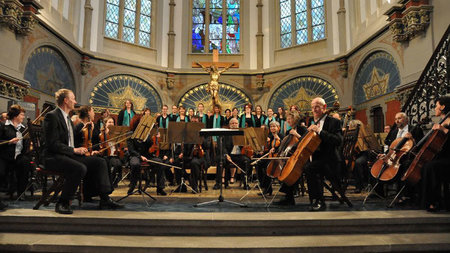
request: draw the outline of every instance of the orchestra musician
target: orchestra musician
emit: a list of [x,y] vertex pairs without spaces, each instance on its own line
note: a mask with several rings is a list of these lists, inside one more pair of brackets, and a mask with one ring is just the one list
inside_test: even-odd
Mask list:
[[70,111],[74,109],[76,102],[74,93],[70,90],[66,89],[60,89],[55,94],[55,99],[57,104],[57,108],[46,114],[44,121],[44,133],[45,137],[43,154],[45,167],[50,170],[63,172],[65,179],[61,195],[55,207],[55,211],[62,214],[73,214],[70,203],[81,180],[86,174],[90,174],[94,176],[96,185],[101,199],[99,205],[99,209],[109,209],[122,208],[123,206],[112,200],[109,195],[112,191],[107,168],[106,161],[102,158],[94,156],[84,156],[89,151],[84,147],[74,148],[74,127],[72,122],[69,117]]
[[119,112],[117,125],[118,124],[120,126],[130,126],[131,121],[132,119],[136,114],[136,112],[134,110],[134,105],[131,100],[127,99],[124,104],[124,105],[123,109]]
[[[290,135],[293,137],[300,138],[305,135],[307,131],[306,127],[302,125],[300,120],[300,116],[297,111],[291,111],[287,113],[286,118],[286,122],[290,129],[285,138],[286,138]],[[281,205],[295,205],[295,197],[294,199],[295,192],[298,188],[298,182],[291,186],[285,185],[287,184],[282,184],[282,187],[280,188],[280,192],[284,192],[286,194],[284,198],[274,204]]]
[[[265,149],[263,155],[268,153],[272,154],[276,154],[284,136],[280,132],[280,125],[275,119],[269,123],[269,128],[270,132],[266,142]],[[258,163],[256,167],[257,171],[258,180],[263,191],[263,194],[271,195],[273,190],[272,187],[272,180],[267,174],[266,170],[271,160],[263,160]]]
[[389,146],[395,139],[406,137],[410,139],[413,138],[415,142],[418,142],[424,136],[423,131],[419,126],[410,126],[408,123],[408,117],[404,112],[400,112],[395,115],[395,127],[391,129],[386,138],[384,142],[385,144]]
[[[225,136],[223,139],[222,150],[223,148],[223,154],[226,158],[224,166],[225,172],[225,181],[224,179],[225,188],[228,188],[228,181],[230,177],[230,168],[236,164],[242,169],[243,176],[249,176],[251,173],[250,158],[246,156],[241,153],[242,146],[234,145],[233,140],[231,136]],[[217,170],[216,175],[216,183],[213,189],[219,189],[222,176],[221,171]],[[231,118],[229,126],[231,129],[235,129],[239,128],[239,123],[237,119]],[[243,180],[243,188],[248,190],[249,188],[246,181],[247,180]]]
[[124,159],[124,151],[121,143],[117,143],[116,140],[112,141],[107,141],[110,140],[110,131],[109,126],[115,126],[114,118],[110,117],[106,117],[104,120],[103,127],[99,136],[100,142],[105,143],[100,147],[104,149],[103,155],[107,162],[108,168],[112,168],[110,175],[111,184],[112,184],[114,188],[117,188],[119,183],[122,178],[122,169],[123,163],[122,159]]
[[[201,165],[206,163],[204,156],[205,156],[204,151],[202,147],[206,145],[206,140],[204,140],[202,144],[198,145],[190,144],[184,144],[183,147],[181,145],[176,145],[174,152],[174,156],[170,158],[169,163],[179,167],[183,168],[183,170],[175,169],[175,175],[176,183],[180,188],[180,192],[187,192],[186,186],[181,186],[181,178],[187,178],[187,174],[185,169],[190,168],[191,172],[189,179],[190,185],[194,191],[191,193],[196,194],[198,191],[198,182],[200,174]],[[199,117],[195,115],[192,119],[192,122],[199,122]]]
[[314,131],[320,136],[321,142],[317,150],[313,153],[311,161],[308,165],[305,166],[305,172],[309,193],[309,197],[311,205],[311,211],[320,211],[326,209],[323,192],[324,177],[327,177],[332,183],[335,188],[340,187],[337,183],[335,179],[338,173],[336,166],[339,165],[342,159],[339,148],[343,140],[340,121],[332,117],[325,115],[327,106],[325,101],[322,97],[317,97],[312,100],[311,104],[312,112],[315,124],[309,126],[308,131]]
[[[95,116],[95,112],[91,106],[85,105],[87,106],[81,106],[78,110],[78,114],[80,121],[77,125],[75,125],[74,131],[74,135],[75,147],[81,147],[84,143],[89,142],[91,146],[96,143],[99,143],[99,135],[95,136],[94,132],[94,127],[93,120]],[[97,146],[94,150],[88,150],[93,153],[90,154],[93,155],[99,154]],[[89,140],[84,139],[89,137]],[[85,147],[88,148],[90,147]]]
[[[154,154],[150,154],[149,150],[153,143],[152,139],[148,137],[144,142],[140,140],[131,138],[127,140],[127,144],[130,157],[129,159],[130,169],[130,183],[128,191],[128,195],[132,194],[136,186],[137,180],[138,180],[142,162],[148,162],[152,169],[156,170],[157,180],[157,194],[164,196],[168,194],[164,190],[165,186],[164,165],[159,165],[150,162],[154,161],[162,163],[164,161],[158,157]],[[130,128],[134,131],[139,123],[137,120],[134,125]]]
[[[369,165],[368,167],[369,155],[370,151],[368,150],[363,150],[365,151],[361,151],[356,155],[355,159],[355,163],[353,171],[353,176],[355,180],[355,193],[361,193],[361,192],[364,186],[365,188],[365,183],[368,182],[369,178]],[[348,125],[350,130],[351,129],[355,129],[359,124],[361,126],[359,127],[364,127],[363,123],[359,120],[351,120]]]
[[[30,142],[28,138],[23,138],[26,127],[22,124],[25,117],[25,109],[18,105],[11,105],[7,113],[7,120],[0,123],[0,141],[2,144],[0,147],[0,169],[3,175],[8,175],[8,172],[15,176],[17,183],[17,196],[20,196],[25,190],[28,183],[29,174],[32,168],[30,164],[31,160],[29,153]],[[14,192],[13,178],[10,178],[9,193],[12,200]],[[0,202],[0,210],[5,208],[6,204]]]
[[[94,135],[97,136],[100,134],[100,130],[104,128],[104,120],[108,117],[109,117],[111,113],[110,113],[109,109],[104,109],[101,113],[100,117],[95,124],[94,129]],[[74,123],[75,127],[77,124]]]
[[7,112],[1,112],[0,117],[0,122],[2,123],[6,122],[7,118],[8,120],[7,116]]
[[[399,138],[406,138],[414,140],[414,144],[418,142],[423,138],[424,134],[422,128],[419,126],[413,126],[409,125],[408,116],[403,112],[398,112],[395,116],[395,125],[388,134],[384,142],[386,145],[390,146],[393,141]],[[404,202],[409,199],[413,200],[418,190],[417,188],[407,187],[404,195],[399,201],[400,203]],[[398,175],[401,175],[407,168],[406,163],[401,163],[400,166]],[[382,196],[387,194],[382,191],[383,187],[378,187],[375,191]],[[380,159],[384,159],[385,155],[389,150],[388,148],[384,153],[378,155],[377,158]],[[401,183],[399,181],[399,177],[397,177],[390,183],[395,184]]]
[[[421,205],[426,208],[427,211],[433,212],[437,211],[442,207],[441,204],[446,204],[448,209],[448,198],[446,203],[442,203],[441,184],[450,184],[450,140],[448,137],[450,121],[449,117],[441,124],[434,124],[431,130],[436,130],[444,132],[447,138],[443,147],[433,159],[425,164],[422,170],[422,198]],[[435,116],[442,118],[450,111],[450,95],[448,94],[442,96],[436,100],[435,107]]]

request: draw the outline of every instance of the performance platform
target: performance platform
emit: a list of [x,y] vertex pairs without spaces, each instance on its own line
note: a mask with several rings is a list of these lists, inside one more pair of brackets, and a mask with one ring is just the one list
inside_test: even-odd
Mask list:
[[[118,211],[106,211],[96,210],[99,202],[84,203],[80,210],[75,200],[74,215],[62,215],[54,212],[54,204],[37,210],[31,210],[35,200],[9,202],[10,208],[0,214],[0,252],[182,252],[450,252],[450,213],[431,213],[408,206],[397,206],[388,210],[385,200],[371,199],[362,207],[363,194],[348,194],[355,207],[351,208],[332,200],[327,199],[327,210],[323,212],[308,212],[308,195],[296,197],[296,206],[272,206],[268,208],[261,196],[257,196],[257,190],[252,191],[243,201],[248,206],[244,208],[225,203],[201,207],[192,207],[197,203],[215,199],[219,190],[212,190],[213,181],[208,181],[209,189],[199,194],[185,193],[175,193],[171,196],[155,196],[157,200],[147,207],[138,194],[125,200],[125,209]],[[246,193],[237,182],[223,192],[224,196],[228,199],[239,202],[241,197]],[[127,187],[122,183],[113,194],[113,198],[118,198],[126,193]],[[151,188],[149,193],[154,193],[155,188]]]

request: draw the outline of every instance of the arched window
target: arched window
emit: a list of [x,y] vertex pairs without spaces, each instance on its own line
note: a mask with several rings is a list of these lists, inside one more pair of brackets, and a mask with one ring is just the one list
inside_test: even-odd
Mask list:
[[324,0],[279,0],[280,6],[280,47],[285,48],[310,42],[325,39],[325,11]]
[[[218,49],[219,53],[235,54],[240,52],[240,0],[192,0],[192,53],[205,53],[212,52],[213,49]],[[207,40],[207,45],[205,48],[205,37]]]
[[111,38],[147,47],[151,47],[151,36],[152,4],[152,0],[106,0],[105,36]]

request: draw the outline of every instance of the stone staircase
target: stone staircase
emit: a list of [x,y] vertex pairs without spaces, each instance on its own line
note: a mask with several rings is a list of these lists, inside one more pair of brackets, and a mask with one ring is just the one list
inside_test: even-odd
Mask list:
[[73,215],[61,215],[49,210],[10,209],[0,214],[0,252],[131,252],[289,252],[450,252],[450,214],[433,214],[422,211],[340,211],[315,213],[307,212],[210,212],[206,213],[178,212],[95,211],[79,210]]

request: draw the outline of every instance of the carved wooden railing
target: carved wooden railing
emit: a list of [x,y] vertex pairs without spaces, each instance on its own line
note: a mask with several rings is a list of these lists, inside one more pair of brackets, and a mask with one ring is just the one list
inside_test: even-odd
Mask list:
[[435,100],[441,96],[450,93],[449,76],[450,57],[449,53],[450,41],[450,24],[445,33],[417,82],[408,97],[402,108],[402,111],[409,115],[411,124],[416,124],[420,122],[425,122],[430,120],[434,113]]

